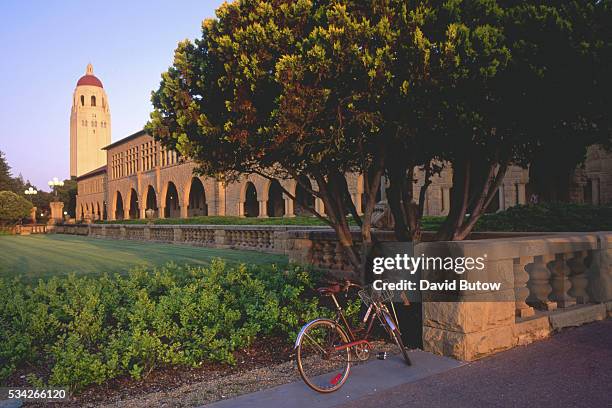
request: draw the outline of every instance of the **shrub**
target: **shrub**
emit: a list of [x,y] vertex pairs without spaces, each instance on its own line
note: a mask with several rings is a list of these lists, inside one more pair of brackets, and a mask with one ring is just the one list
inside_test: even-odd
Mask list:
[[139,378],[145,377],[156,367],[171,365],[197,366],[206,360],[234,364],[234,351],[251,345],[257,336],[281,336],[292,342],[304,322],[326,312],[322,310],[317,297],[309,296],[313,286],[313,274],[294,265],[281,270],[274,266],[229,266],[217,258],[207,267],[180,267],[172,263],[160,269],[135,268],[127,276],[77,277],[73,275],[41,281],[33,287],[20,280],[0,279],[0,295],[5,301],[0,304],[0,376],[5,381],[18,366],[35,365],[50,367],[50,375],[45,380],[51,385],[68,387],[73,391],[123,375]]
[[599,231],[612,229],[612,206],[597,206],[582,204],[560,203],[544,203],[537,205],[526,205],[516,206],[495,214],[488,214],[480,219],[475,229],[479,231],[490,231],[555,232],[570,231],[574,232],[581,231]]
[[12,224],[28,216],[32,208],[32,204],[24,198],[10,191],[0,191],[0,225]]

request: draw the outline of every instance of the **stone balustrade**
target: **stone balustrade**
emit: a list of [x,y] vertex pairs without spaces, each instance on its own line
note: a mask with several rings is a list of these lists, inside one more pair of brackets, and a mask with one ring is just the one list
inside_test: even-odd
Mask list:
[[[502,283],[501,290],[493,296],[489,292],[477,295],[459,292],[454,302],[423,302],[423,343],[426,350],[466,360],[474,360],[490,354],[545,337],[562,327],[578,325],[591,321],[606,318],[612,311],[612,232],[596,232],[591,233],[568,233],[510,238],[453,242],[425,242],[415,246],[415,254],[460,257],[481,257],[486,255],[485,268],[472,276],[467,272],[463,277],[469,280],[498,281]],[[432,271],[423,271],[425,276]]]
[[[59,225],[55,227],[55,232],[60,233],[104,238],[173,243],[216,248],[231,248],[281,254],[287,253],[287,248],[293,246],[288,244],[289,232],[304,230],[314,231],[327,230],[332,237],[334,232],[324,227],[280,226],[218,225],[188,225],[120,224],[80,224],[78,225]],[[322,263],[316,267],[326,267]]]
[[18,225],[1,229],[0,231],[9,233],[10,234],[20,235],[41,234],[45,234],[48,232],[48,228],[52,228],[45,224],[26,224],[24,225]]
[[[466,272],[459,276],[472,282],[476,280],[502,283],[501,290],[493,294],[491,290],[478,294],[458,290],[453,301],[422,297],[423,345],[425,350],[465,360],[472,360],[546,337],[562,327],[578,325],[612,315],[612,232],[595,232],[591,233],[474,233],[467,240],[454,242],[427,242],[432,235],[424,233],[422,242],[414,246],[415,256],[486,257],[483,270]],[[285,254],[293,261],[326,270],[333,274],[351,277],[351,269],[345,260],[334,231],[323,227],[213,225],[161,225],[92,224],[88,225],[57,225],[54,232],[114,239],[148,240],[220,248],[233,248]],[[375,230],[374,235],[376,242],[393,242],[393,232]],[[436,271],[422,270],[422,279],[445,279]],[[355,230],[352,237],[359,246],[359,231]],[[452,270],[450,279],[459,279]]]

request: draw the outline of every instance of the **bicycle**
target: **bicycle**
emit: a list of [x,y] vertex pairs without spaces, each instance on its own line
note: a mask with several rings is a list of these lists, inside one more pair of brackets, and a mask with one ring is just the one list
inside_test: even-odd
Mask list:
[[[400,349],[407,365],[412,365],[408,353],[402,342],[394,307],[392,302],[393,318],[385,303],[392,301],[392,293],[387,290],[375,290],[372,286],[364,287],[347,280],[343,282],[336,282],[328,286],[317,289],[321,295],[328,296],[333,300],[336,310],[336,319],[321,318],[315,319],[304,325],[298,335],[295,343],[296,357],[299,372],[304,382],[312,389],[321,393],[329,393],[337,390],[347,381],[350,371],[351,363],[369,359],[371,347],[368,340],[377,319]],[[359,288],[359,296],[368,307],[363,320],[363,327],[355,329],[349,324],[337,299],[336,295],[342,292],[347,293],[352,288]],[[353,354],[357,360],[351,359]]]

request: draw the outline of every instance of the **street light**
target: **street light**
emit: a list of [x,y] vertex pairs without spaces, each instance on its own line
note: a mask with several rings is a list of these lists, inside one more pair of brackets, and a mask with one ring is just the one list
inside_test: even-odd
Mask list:
[[24,194],[30,196],[35,195],[39,192],[35,189],[34,190],[31,186],[26,190],[25,189]]
[[64,182],[60,180],[56,177],[55,177],[47,183],[53,189],[55,194],[55,196],[56,200],[58,196],[57,191],[57,187],[60,187],[64,185]]

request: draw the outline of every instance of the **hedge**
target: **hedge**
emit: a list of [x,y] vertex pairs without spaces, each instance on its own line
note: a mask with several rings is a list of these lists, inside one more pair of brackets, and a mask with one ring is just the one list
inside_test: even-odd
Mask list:
[[157,367],[172,365],[197,366],[206,361],[234,364],[233,352],[251,345],[257,336],[280,336],[292,342],[303,322],[329,312],[320,307],[318,296],[309,296],[314,284],[312,273],[293,265],[281,270],[274,266],[230,266],[217,258],[207,267],[181,267],[171,264],[159,269],[135,268],[127,276],[79,277],[72,275],[62,278],[54,278],[31,285],[19,280],[0,279],[0,374],[1,382],[7,382],[16,369],[30,366],[48,368],[49,374],[41,378],[29,375],[31,383],[65,387],[77,391],[91,384],[100,384],[111,378],[128,375],[137,379],[143,378]]

